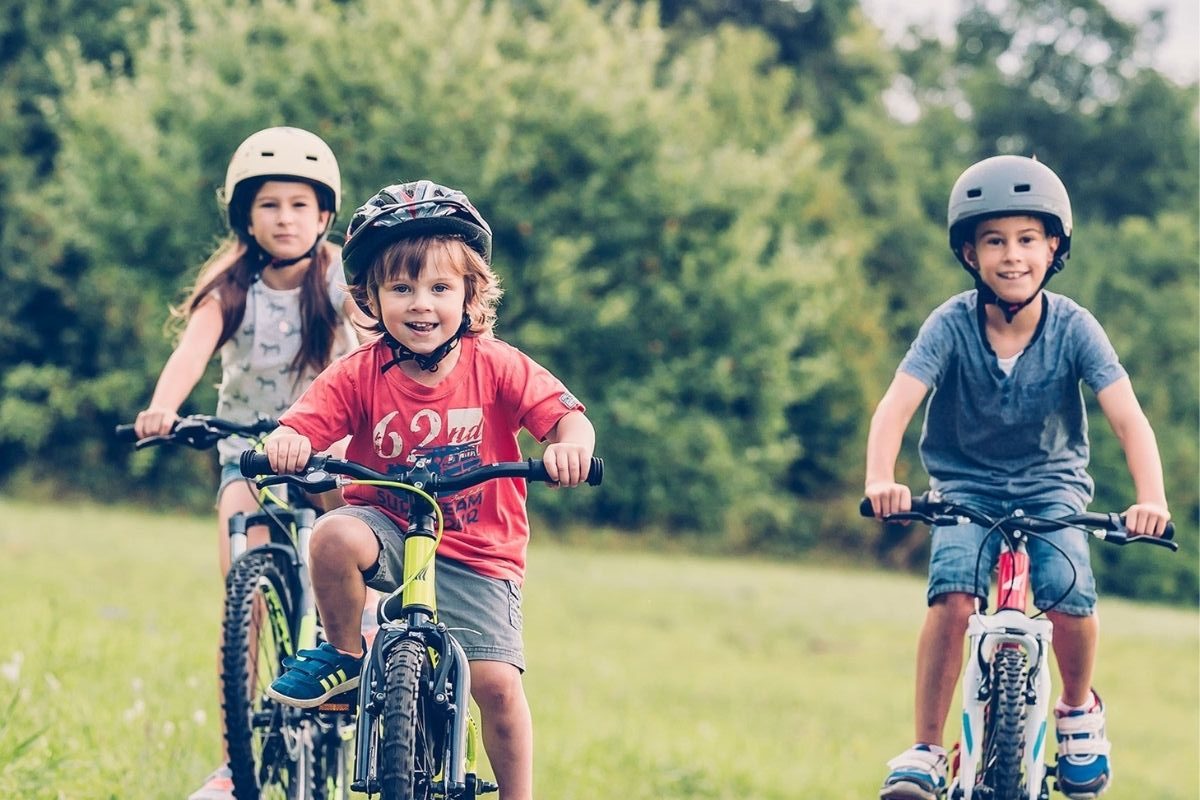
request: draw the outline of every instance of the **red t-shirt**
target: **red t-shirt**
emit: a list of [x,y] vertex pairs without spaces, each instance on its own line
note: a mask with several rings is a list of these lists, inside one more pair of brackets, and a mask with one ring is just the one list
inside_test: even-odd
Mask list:
[[[522,459],[517,434],[524,427],[540,442],[565,414],[585,409],[556,377],[517,349],[497,339],[468,336],[461,339],[459,360],[441,383],[429,388],[410,379],[396,366],[383,373],[382,366],[393,359],[390,350],[379,340],[360,347],[326,368],[279,421],[309,438],[316,453],[348,435],[352,435],[346,458],[381,472],[410,467],[419,458],[426,458],[432,470],[451,477],[477,465]],[[485,576],[523,581],[529,528],[525,504],[527,485],[523,479],[496,479],[457,493],[440,497],[446,527],[438,553],[461,562]],[[410,497],[380,487],[355,485],[343,489],[347,504],[378,507],[405,530]]]

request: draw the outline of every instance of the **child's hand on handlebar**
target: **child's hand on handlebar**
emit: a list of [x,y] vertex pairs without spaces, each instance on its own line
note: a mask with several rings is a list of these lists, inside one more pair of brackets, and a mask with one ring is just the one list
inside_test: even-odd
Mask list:
[[134,423],[136,436],[140,439],[167,434],[171,432],[173,426],[179,418],[175,410],[164,407],[152,406],[138,413]]
[[912,491],[905,485],[888,481],[874,481],[866,484],[864,494],[870,501],[876,517],[880,519],[887,515],[905,512],[911,510]]
[[264,449],[273,470],[280,474],[296,473],[301,471],[307,464],[313,452],[310,440],[293,429],[281,426],[266,439]]
[[1142,535],[1147,535],[1161,537],[1171,516],[1165,504],[1151,503],[1135,503],[1128,508],[1124,514],[1126,530],[1131,534]]
[[586,480],[590,469],[593,448],[584,444],[569,442],[560,442],[548,445],[543,453],[542,460],[547,473],[560,487],[575,487]]

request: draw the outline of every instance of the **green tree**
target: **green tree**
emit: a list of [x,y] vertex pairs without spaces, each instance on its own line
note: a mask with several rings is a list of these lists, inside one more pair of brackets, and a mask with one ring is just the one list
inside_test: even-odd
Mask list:
[[[604,491],[556,494],[551,502],[560,512],[629,525],[721,533],[733,526],[749,539],[791,530],[797,505],[785,486],[785,472],[810,432],[790,426],[787,412],[803,402],[814,419],[846,417],[837,407],[857,391],[860,366],[842,364],[837,349],[861,328],[854,203],[827,166],[810,120],[789,110],[794,77],[773,64],[773,47],[762,35],[727,28],[669,55],[654,16],[624,6],[603,16],[582,2],[563,3],[538,16],[521,16],[501,2],[331,4],[312,0],[230,3],[195,0],[186,19],[157,20],[128,77],[96,68],[76,49],[63,51],[55,69],[68,90],[54,120],[63,142],[54,179],[19,209],[28,221],[56,218],[26,255],[32,265],[61,281],[73,312],[59,320],[60,336],[72,344],[47,351],[48,361],[7,370],[2,420],[48,408],[43,439],[16,439],[26,456],[51,465],[121,463],[123,451],[103,440],[107,425],[130,418],[145,398],[168,346],[160,339],[166,304],[188,281],[221,227],[211,199],[233,145],[253,129],[284,122],[314,129],[329,141],[342,164],[349,207],[389,181],[427,175],[466,189],[496,229],[496,262],[507,287],[499,333],[552,367],[591,405],[612,477]],[[145,486],[166,486],[179,454],[142,454]],[[808,447],[834,475],[841,451],[858,451],[858,443],[824,437]],[[67,455],[49,446],[66,431],[92,449]],[[78,405],[49,403],[58,384]],[[90,479],[119,481],[120,470]]]

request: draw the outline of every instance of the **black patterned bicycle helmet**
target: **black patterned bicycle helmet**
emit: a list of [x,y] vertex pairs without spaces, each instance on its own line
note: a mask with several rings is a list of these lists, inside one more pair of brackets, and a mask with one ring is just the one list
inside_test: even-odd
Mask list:
[[989,217],[1027,214],[1041,218],[1047,222],[1047,233],[1060,238],[1053,270],[1061,269],[1063,260],[1069,257],[1073,221],[1069,196],[1063,182],[1049,167],[1033,158],[1014,155],[1000,155],[977,162],[962,173],[953,186],[948,205],[948,227],[950,247],[962,265],[970,272],[975,272],[963,259],[962,245],[973,237],[975,226],[982,219]]
[[405,238],[435,235],[451,235],[460,237],[490,264],[491,258],[492,236],[491,229],[463,192],[425,180],[390,185],[382,189],[356,210],[348,226],[342,255],[349,282],[354,285],[364,280],[374,258],[387,245]]

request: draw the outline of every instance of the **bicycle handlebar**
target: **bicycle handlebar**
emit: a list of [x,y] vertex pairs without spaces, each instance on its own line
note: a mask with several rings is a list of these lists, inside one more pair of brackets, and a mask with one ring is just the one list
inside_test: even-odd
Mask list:
[[115,427],[114,434],[119,441],[132,442],[136,449],[168,443],[185,445],[198,449],[209,449],[220,440],[232,436],[239,435],[256,438],[275,429],[278,425],[277,420],[264,417],[249,423],[236,422],[209,415],[196,414],[178,418],[169,433],[138,439],[135,424],[120,424]]
[[[458,475],[447,477],[420,466],[389,474],[381,473],[357,463],[319,455],[312,456],[302,473],[279,475],[271,466],[267,454],[247,451],[241,455],[240,467],[243,477],[254,478],[265,475],[276,476],[277,480],[260,481],[260,485],[285,482],[297,485],[309,491],[323,491],[333,488],[331,475],[343,475],[354,479],[384,481],[410,484],[431,493],[450,493],[462,490],[496,478],[523,478],[528,481],[552,482],[545,470],[543,461],[536,459],[514,462],[504,462],[480,466]],[[592,486],[600,486],[603,476],[603,459],[592,457],[586,482]]]
[[[1129,534],[1126,529],[1124,516],[1117,513],[1084,512],[1050,520],[1036,517],[1010,516],[994,518],[975,509],[932,498],[927,492],[912,498],[911,511],[886,515],[882,520],[886,522],[916,520],[933,526],[958,524],[964,519],[989,528],[1002,524],[1007,528],[1038,534],[1069,527],[1086,528],[1095,537],[1113,544],[1122,545],[1141,542],[1165,547],[1173,551],[1178,551],[1178,543],[1174,541],[1175,527],[1173,522],[1168,522],[1162,537]],[[860,503],[860,514],[865,517],[875,517],[872,503],[864,497]]]

